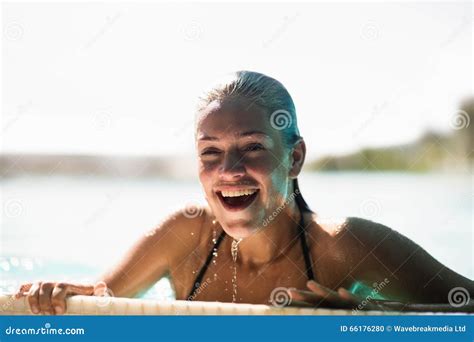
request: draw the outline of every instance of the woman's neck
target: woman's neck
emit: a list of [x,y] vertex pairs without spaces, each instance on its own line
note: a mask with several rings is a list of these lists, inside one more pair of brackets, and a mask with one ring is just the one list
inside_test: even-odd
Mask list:
[[302,214],[296,204],[292,202],[292,205],[287,207],[284,211],[280,212],[265,228],[261,228],[250,236],[242,240],[238,245],[238,258],[240,263],[251,265],[261,265],[269,263],[285,252],[287,248],[294,244],[299,235],[298,227]]

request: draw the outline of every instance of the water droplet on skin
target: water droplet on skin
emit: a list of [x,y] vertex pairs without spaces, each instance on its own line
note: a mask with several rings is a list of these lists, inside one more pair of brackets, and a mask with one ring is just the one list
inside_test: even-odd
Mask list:
[[236,302],[237,294],[237,264],[238,250],[238,246],[242,239],[236,240],[234,239],[232,242],[231,249],[231,253],[233,261],[233,275],[232,279],[233,291],[233,295],[232,302],[234,303]]
[[216,260],[218,256],[217,248],[215,246],[212,253],[213,257],[212,261],[213,265],[216,265],[217,264],[217,260]]
[[241,239],[237,240],[233,240],[232,243],[231,249],[231,253],[234,263],[236,263],[238,254],[238,244],[243,240]]

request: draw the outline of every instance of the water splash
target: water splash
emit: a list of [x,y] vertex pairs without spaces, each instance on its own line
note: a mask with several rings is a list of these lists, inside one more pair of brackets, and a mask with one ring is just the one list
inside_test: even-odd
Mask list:
[[217,243],[217,233],[215,229],[213,229],[213,233],[212,242],[214,245]]
[[[217,241],[217,233],[215,229],[213,229],[213,233],[212,242],[214,246],[212,254],[213,254],[212,264],[215,266],[216,264],[216,259],[218,256],[218,252],[216,247]],[[214,274],[214,280],[216,280],[216,274]],[[213,221],[213,224],[215,224],[215,221]]]
[[231,252],[231,253],[233,261],[233,275],[232,279],[233,297],[232,302],[235,303],[237,296],[237,262],[238,250],[238,246],[242,239],[236,240],[235,239],[232,241]]
[[[218,253],[216,246],[217,242],[217,232],[214,226],[213,231],[212,242],[214,246],[212,254],[213,254],[212,264],[215,266],[217,265],[217,261]],[[218,280],[217,279],[217,274],[215,273],[214,272],[213,277],[214,281]],[[218,221],[214,219],[212,222],[212,225],[215,226],[217,222]]]

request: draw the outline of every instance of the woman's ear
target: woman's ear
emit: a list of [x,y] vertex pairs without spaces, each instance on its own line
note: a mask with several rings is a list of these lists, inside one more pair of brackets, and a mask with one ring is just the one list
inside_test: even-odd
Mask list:
[[290,168],[289,177],[293,179],[297,177],[301,171],[304,163],[306,152],[306,146],[304,141],[301,137],[295,144],[292,150],[290,158],[291,163],[292,163]]

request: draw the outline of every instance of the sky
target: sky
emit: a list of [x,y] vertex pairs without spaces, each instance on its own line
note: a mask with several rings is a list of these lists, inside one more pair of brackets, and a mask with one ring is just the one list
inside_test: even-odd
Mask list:
[[244,69],[262,72],[279,80],[286,86],[295,101],[301,133],[306,140],[309,159],[328,154],[344,154],[368,146],[382,146],[411,142],[428,129],[448,132],[452,118],[458,111],[461,100],[472,93],[472,6],[469,2],[445,3],[287,3],[119,3],[101,3],[2,3],[2,152],[7,153],[68,153],[142,155],[186,155],[194,153],[194,109],[197,97],[205,87],[228,72]]

